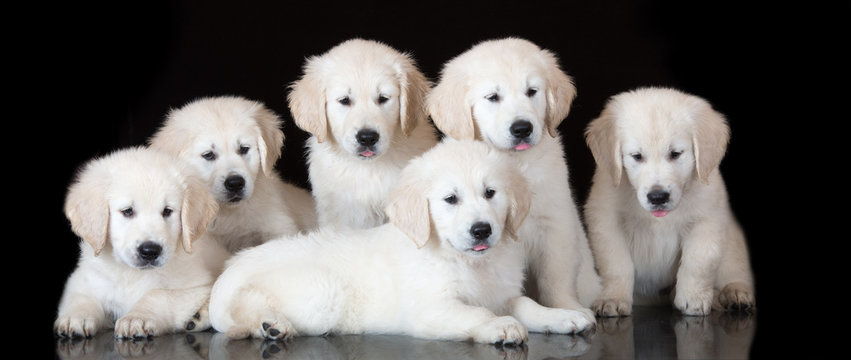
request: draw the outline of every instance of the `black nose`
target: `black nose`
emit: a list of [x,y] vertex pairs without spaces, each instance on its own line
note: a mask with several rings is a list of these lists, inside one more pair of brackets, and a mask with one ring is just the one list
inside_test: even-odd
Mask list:
[[655,205],[659,205],[667,203],[669,201],[670,195],[668,192],[660,189],[652,189],[647,195],[648,200],[651,204]]
[[379,134],[377,131],[370,129],[363,129],[358,131],[356,135],[356,139],[360,145],[367,146],[372,146],[376,144],[379,139]]
[[147,261],[152,261],[159,257],[162,251],[162,246],[154,242],[146,241],[139,246],[137,250],[138,253],[141,258]]
[[510,133],[516,138],[522,139],[528,137],[532,133],[533,129],[533,125],[529,121],[525,120],[516,120],[510,127]]
[[477,222],[470,227],[470,232],[473,237],[478,240],[484,240],[491,236],[492,231],[490,223],[481,222]]
[[245,185],[245,180],[242,176],[236,175],[232,175],[225,178],[224,185],[227,190],[233,192],[241,191]]

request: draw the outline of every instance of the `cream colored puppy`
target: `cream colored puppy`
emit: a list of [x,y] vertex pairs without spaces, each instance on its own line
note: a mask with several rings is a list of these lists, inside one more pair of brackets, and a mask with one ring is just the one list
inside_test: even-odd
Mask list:
[[295,335],[352,334],[402,334],[429,339],[462,340],[490,343],[523,343],[527,338],[527,330],[560,333],[576,332],[584,326],[575,323],[575,311],[546,308],[521,295],[525,257],[515,240],[517,228],[526,216],[529,205],[529,190],[511,159],[480,142],[448,140],[415,159],[403,170],[399,184],[391,194],[387,211],[391,222],[374,228],[342,230],[323,228],[311,234],[272,241],[235,255],[213,288],[210,305],[212,325],[232,338],[255,337],[279,339]]
[[576,91],[568,75],[561,70],[554,55],[523,39],[507,38],[482,42],[444,65],[439,83],[430,92],[427,105],[435,125],[448,136],[457,139],[479,139],[518,160],[522,165],[520,172],[530,184],[534,196],[529,217],[519,230],[519,236],[526,249],[531,278],[538,288],[527,289],[532,293],[537,292],[542,305],[582,311],[586,327],[594,324],[594,315],[587,307],[595,299],[600,287],[589,246],[569,184],[568,168],[557,127],[567,115]]
[[409,160],[436,144],[436,132],[428,122],[423,103],[429,84],[410,57],[384,44],[368,40],[354,39],[337,45],[324,54],[309,58],[304,68],[304,76],[292,85],[288,98],[291,111],[298,126],[312,135],[307,142],[309,176],[317,207],[319,225],[346,228],[367,228],[386,223],[384,209],[388,192],[398,180],[399,173]]
[[82,238],[80,258],[77,267],[67,280],[54,326],[56,334],[63,337],[92,336],[103,329],[114,327],[115,336],[121,338],[145,337],[180,331],[199,331],[210,327],[206,307],[212,285],[229,253],[209,238],[199,240],[217,209],[217,204],[200,181],[187,175],[187,168],[173,156],[143,148],[130,148],[88,162],[69,189],[65,205],[65,212],[74,232]]
[[725,186],[718,167],[725,152],[729,137],[729,129],[724,118],[703,99],[671,89],[643,88],[613,96],[598,118],[591,122],[587,130],[587,142],[598,164],[585,210],[591,243],[604,286],[602,293],[592,307],[600,316],[623,316],[631,314],[631,305],[659,301],[673,287],[673,305],[687,315],[709,315],[716,294],[716,308],[745,309],[754,306],[754,290],[745,238],[729,207]]
[[281,155],[284,138],[279,117],[261,103],[240,97],[223,96],[199,99],[171,112],[160,129],[149,141],[152,148],[175,154],[195,167],[203,177],[209,190],[220,204],[220,211],[207,231],[232,252],[262,243],[274,237],[312,230],[316,225],[315,205],[309,191],[283,181],[275,171],[275,164]]

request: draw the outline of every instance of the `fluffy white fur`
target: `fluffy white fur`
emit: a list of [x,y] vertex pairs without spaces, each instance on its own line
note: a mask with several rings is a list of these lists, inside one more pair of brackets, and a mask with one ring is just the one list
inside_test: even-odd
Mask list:
[[198,99],[170,112],[162,127],[149,141],[152,148],[175,154],[195,167],[203,177],[209,190],[220,204],[220,211],[207,231],[232,252],[262,243],[271,238],[312,230],[316,225],[315,204],[309,191],[283,181],[275,170],[275,165],[281,155],[284,138],[279,117],[261,103],[240,97],[222,96]]
[[591,243],[603,283],[603,291],[592,307],[601,316],[629,316],[634,301],[638,304],[668,299],[663,293],[673,290],[673,305],[687,315],[708,315],[714,303],[716,308],[745,309],[754,306],[753,282],[744,235],[730,209],[724,182],[717,168],[725,152],[730,135],[726,120],[703,99],[671,89],[643,88],[613,96],[598,118],[591,122],[587,130],[587,142],[598,164],[585,210]]
[[390,223],[368,229],[321,229],[311,234],[272,241],[236,255],[213,287],[210,306],[213,327],[233,338],[252,336],[278,339],[298,335],[381,333],[402,334],[428,339],[467,340],[489,343],[521,343],[527,339],[527,330],[568,333],[583,329],[587,324],[576,324],[576,311],[546,308],[521,295],[526,256],[516,241],[516,228],[526,216],[529,205],[529,190],[511,159],[479,142],[448,140],[415,159],[403,170],[399,184],[391,194],[387,211]]
[[324,54],[309,58],[304,67],[303,77],[292,85],[288,98],[291,111],[297,125],[312,135],[307,142],[309,176],[316,201],[319,225],[346,228],[369,228],[386,222],[384,211],[387,195],[398,179],[399,173],[409,160],[436,144],[436,133],[427,119],[423,104],[429,84],[410,56],[403,54],[384,44],[368,40],[352,39],[336,46]]
[[435,125],[448,136],[457,139],[479,139],[518,160],[523,165],[519,172],[529,181],[533,194],[532,206],[528,218],[518,232],[526,250],[531,280],[528,291],[536,294],[542,305],[582,311],[586,324],[594,325],[594,315],[587,307],[595,299],[600,287],[589,246],[569,184],[568,170],[557,127],[567,115],[576,91],[568,75],[561,70],[554,55],[523,39],[507,38],[482,42],[445,64],[438,83],[429,94],[427,105]]
[[129,148],[88,162],[69,189],[65,205],[65,212],[74,232],[81,238],[81,253],[77,267],[67,281],[54,326],[57,335],[65,337],[92,336],[103,329],[114,327],[114,335],[121,338],[144,337],[186,330],[197,331],[209,328],[206,307],[212,285],[229,253],[211,239],[200,239],[217,208],[217,204],[200,181],[186,175],[186,168],[173,156],[143,148]]

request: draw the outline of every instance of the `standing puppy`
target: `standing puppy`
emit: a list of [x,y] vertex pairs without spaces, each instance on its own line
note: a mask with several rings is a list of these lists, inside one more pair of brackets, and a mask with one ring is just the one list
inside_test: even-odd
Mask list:
[[77,267],[67,280],[54,326],[56,334],[62,337],[91,337],[101,330],[114,326],[115,336],[121,338],[138,338],[186,330],[199,331],[208,328],[207,303],[212,285],[229,254],[212,239],[199,239],[219,207],[200,181],[186,174],[187,169],[173,156],[142,148],[133,148],[119,151],[87,163],[67,193],[65,212],[74,232],[81,238],[81,253]]
[[284,137],[278,116],[258,102],[239,97],[222,96],[198,99],[170,113],[162,127],[149,141],[152,148],[175,154],[195,167],[203,177],[209,190],[220,204],[219,212],[208,232],[232,252],[260,244],[273,237],[312,230],[316,221],[314,202],[308,191],[281,180],[274,167],[281,154]]
[[634,299],[636,303],[656,302],[673,287],[673,305],[687,315],[708,315],[713,305],[713,296],[717,294],[715,307],[729,309],[746,309],[754,306],[753,284],[745,238],[730,209],[724,182],[717,168],[725,152],[729,136],[729,129],[724,118],[703,99],[671,89],[643,88],[617,95],[611,98],[599,117],[591,122],[587,130],[587,142],[598,164],[585,210],[591,244],[603,282],[603,291],[592,307],[600,316],[625,316],[630,314]]
[[384,211],[387,195],[398,179],[399,173],[409,160],[436,144],[436,132],[428,122],[423,104],[429,84],[410,57],[386,45],[373,41],[353,39],[336,46],[323,55],[308,59],[301,79],[294,83],[288,96],[289,106],[298,126],[312,135],[307,142],[309,173],[320,225],[344,228],[369,228],[386,222]]
[[587,307],[596,296],[600,286],[584,230],[569,186],[568,171],[557,127],[567,115],[576,91],[571,80],[560,68],[554,55],[523,39],[508,38],[482,42],[444,65],[440,81],[428,96],[428,108],[436,126],[448,136],[457,139],[479,139],[517,159],[522,165],[521,172],[529,181],[533,194],[532,207],[528,218],[519,230],[518,236],[525,245],[531,278],[537,285],[539,300],[543,305],[582,311],[585,326],[594,325],[594,315]]

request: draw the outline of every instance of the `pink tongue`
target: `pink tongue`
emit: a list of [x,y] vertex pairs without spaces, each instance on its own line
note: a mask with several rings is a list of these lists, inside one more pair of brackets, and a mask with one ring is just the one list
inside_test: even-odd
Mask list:
[[371,157],[375,155],[374,152],[368,150],[361,153],[359,154],[362,156],[367,157]]
[[531,148],[531,147],[529,144],[525,143],[520,143],[514,147],[514,149],[520,151],[525,150]]
[[472,249],[475,251],[480,251],[485,250],[489,248],[489,246],[485,244],[481,244],[474,246]]
[[669,211],[665,210],[655,210],[657,211],[652,211],[652,214],[656,217],[663,217],[667,215]]

